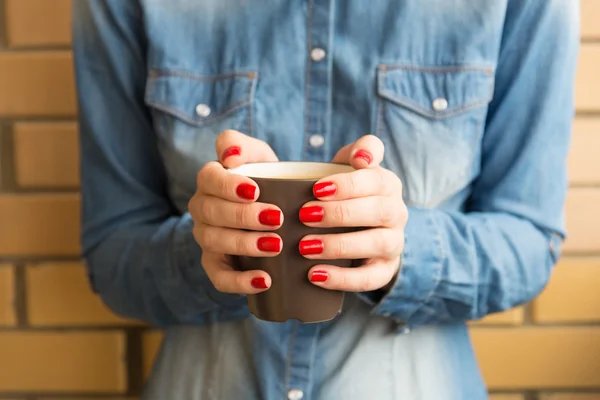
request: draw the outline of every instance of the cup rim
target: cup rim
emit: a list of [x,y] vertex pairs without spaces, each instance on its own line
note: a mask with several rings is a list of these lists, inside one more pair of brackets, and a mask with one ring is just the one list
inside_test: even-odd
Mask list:
[[[317,181],[328,176],[341,173],[346,173],[355,171],[355,168],[348,164],[328,162],[312,161],[277,161],[275,162],[257,162],[244,164],[238,167],[228,169],[228,172],[253,179],[258,179],[272,181],[294,181],[298,182],[305,181]],[[284,165],[288,167],[294,165],[294,164],[317,167],[322,166],[328,166],[332,169],[332,173],[325,174],[319,178],[296,178],[274,177],[265,176],[267,173],[253,172],[252,168],[264,168],[275,167]],[[242,172],[246,169],[249,169],[248,173]]]

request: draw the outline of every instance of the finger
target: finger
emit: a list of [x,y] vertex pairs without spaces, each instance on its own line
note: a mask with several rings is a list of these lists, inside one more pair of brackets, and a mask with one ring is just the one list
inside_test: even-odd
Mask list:
[[227,228],[209,226],[201,223],[196,223],[193,231],[194,237],[204,252],[205,251],[221,254],[246,256],[257,257],[274,257],[278,255],[282,248],[282,240],[277,234],[264,232],[250,232]]
[[331,290],[351,292],[362,292],[376,290],[383,287],[394,278],[398,271],[399,265],[399,258],[393,260],[373,259],[369,264],[355,268],[346,268],[327,265],[318,265],[310,269],[308,276],[310,281],[316,285]]
[[233,168],[247,163],[260,162],[268,162],[279,161],[274,152],[266,142],[243,134],[237,131],[231,130],[226,130],[219,135],[216,140],[216,152],[221,163],[227,168]]
[[403,234],[399,230],[395,230],[384,228],[379,228],[341,234],[317,235],[310,235],[303,237],[299,244],[299,251],[302,256],[309,259],[321,259],[325,260],[346,259],[359,259],[382,258],[392,259],[398,256],[402,252],[404,240]]
[[397,193],[401,193],[402,187],[401,183],[398,177],[390,171],[386,169],[378,167],[358,170],[348,173],[336,174],[319,180],[313,187],[313,192],[316,197],[321,200],[343,200],[362,197],[381,195],[385,196]]
[[384,144],[379,138],[373,135],[365,135],[356,141],[352,146],[349,153],[348,159],[343,162],[351,164],[355,169],[378,167],[383,160],[384,156]]
[[332,160],[332,163],[336,163],[347,164],[349,163],[350,154],[353,147],[353,143],[346,145],[339,150],[336,154]]
[[217,197],[211,196],[201,196],[193,205],[196,209],[192,211],[192,215],[196,217],[198,221],[210,226],[252,230],[254,231],[273,230],[278,229],[283,222],[283,213],[278,207],[263,203],[255,203],[243,204],[227,201]]
[[227,257],[221,254],[213,253],[204,251],[202,255],[202,265],[213,285],[218,291],[226,293],[245,294],[255,294],[267,290],[272,285],[271,277],[264,271],[260,270],[246,271],[242,272],[234,270],[228,262]]
[[316,201],[307,203],[299,210],[299,220],[307,226],[316,227],[386,227],[391,228],[401,223],[403,219],[407,219],[407,214],[406,207],[401,200],[387,196],[369,196],[360,198],[338,201],[328,201],[324,202]]
[[[256,200],[259,195],[259,189],[257,184],[250,178],[228,172],[219,162],[209,162],[201,169],[197,175],[197,184],[198,190],[204,194],[235,202],[251,202]],[[190,208],[193,208],[192,203],[198,199],[193,198],[190,202]]]

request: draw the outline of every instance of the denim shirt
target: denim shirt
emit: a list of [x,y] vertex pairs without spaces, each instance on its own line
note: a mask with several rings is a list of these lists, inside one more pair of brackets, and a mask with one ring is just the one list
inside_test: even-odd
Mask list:
[[[112,311],[166,328],[166,336],[143,398],[166,400],[215,399],[219,400],[344,399],[476,400],[488,398],[469,340],[466,322],[527,302],[543,289],[559,256],[564,234],[563,208],[567,185],[566,162],[574,106],[573,87],[578,47],[578,2],[571,0],[261,0],[74,0],[74,51],[79,97],[83,208],[82,245],[92,285]],[[196,188],[196,174],[206,162],[215,159],[215,137],[225,129],[235,129],[267,142],[282,160],[329,161],[341,147],[371,132],[387,146],[383,165],[401,178],[409,211],[403,265],[393,287],[382,297],[373,293],[347,294],[343,313],[332,321],[315,324],[261,322],[250,314],[244,297],[216,291],[201,266],[201,250],[192,237],[193,224],[186,207]]]

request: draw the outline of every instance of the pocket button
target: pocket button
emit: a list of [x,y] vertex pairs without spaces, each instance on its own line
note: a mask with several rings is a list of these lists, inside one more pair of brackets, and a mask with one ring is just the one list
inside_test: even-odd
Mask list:
[[210,107],[205,104],[198,104],[195,109],[197,115],[203,118],[204,118],[208,117],[211,113],[211,111]]
[[448,101],[444,98],[437,98],[433,101],[432,106],[435,111],[443,111],[447,109],[448,107]]

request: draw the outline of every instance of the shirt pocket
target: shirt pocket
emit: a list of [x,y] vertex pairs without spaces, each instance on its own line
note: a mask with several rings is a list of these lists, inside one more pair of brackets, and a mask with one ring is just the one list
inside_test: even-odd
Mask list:
[[379,65],[377,73],[377,115],[375,131],[386,146],[386,166],[398,174],[404,185],[404,195],[406,204],[423,207],[436,207],[467,185],[479,171],[480,145],[483,134],[488,103],[492,100],[494,88],[493,68],[486,66],[449,66]]

